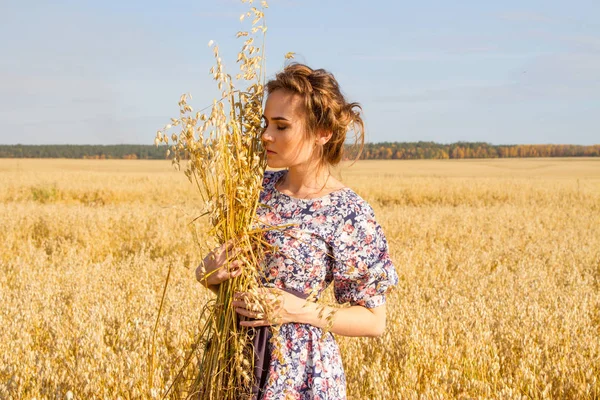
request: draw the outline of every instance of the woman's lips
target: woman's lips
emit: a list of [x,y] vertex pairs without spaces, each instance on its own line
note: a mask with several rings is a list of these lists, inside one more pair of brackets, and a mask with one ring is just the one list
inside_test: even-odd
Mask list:
[[271,150],[267,150],[267,154],[277,154],[275,152]]

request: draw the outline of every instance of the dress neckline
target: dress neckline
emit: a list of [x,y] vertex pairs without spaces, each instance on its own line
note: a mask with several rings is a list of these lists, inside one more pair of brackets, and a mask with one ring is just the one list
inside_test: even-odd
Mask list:
[[311,202],[320,200],[324,200],[331,197],[332,195],[340,193],[351,189],[346,186],[332,191],[322,196],[314,198],[302,198],[291,196],[282,192],[277,189],[276,185],[281,179],[283,177],[287,174],[287,170],[277,171],[277,172],[281,172],[277,178],[277,179],[273,181],[272,186],[273,190],[278,196],[290,199],[294,201],[305,202]]

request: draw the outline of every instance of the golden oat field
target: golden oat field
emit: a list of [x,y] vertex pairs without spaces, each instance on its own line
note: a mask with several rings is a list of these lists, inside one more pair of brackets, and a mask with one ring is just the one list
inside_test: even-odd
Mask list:
[[[600,399],[600,159],[574,159],[524,159],[412,161],[362,161],[341,171],[341,179],[369,201],[386,233],[400,282],[388,297],[388,323],[385,335],[375,339],[338,338],[343,352],[350,399]],[[189,223],[200,213],[200,198],[182,173],[173,170],[169,161],[2,159],[0,167],[0,399],[118,399],[161,398],[188,355],[199,328],[202,305],[214,296],[194,280],[194,269],[204,251],[203,223]],[[160,319],[156,319],[169,267],[171,272]]]

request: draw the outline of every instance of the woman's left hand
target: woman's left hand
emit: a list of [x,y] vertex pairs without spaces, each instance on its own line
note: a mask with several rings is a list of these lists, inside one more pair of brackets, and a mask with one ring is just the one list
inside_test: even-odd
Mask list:
[[294,322],[299,322],[298,317],[303,310],[306,304],[306,300],[277,288],[261,288],[257,294],[245,293],[235,293],[234,299],[231,303],[237,313],[250,319],[245,321],[243,319],[240,324],[247,327],[252,327],[276,325]]

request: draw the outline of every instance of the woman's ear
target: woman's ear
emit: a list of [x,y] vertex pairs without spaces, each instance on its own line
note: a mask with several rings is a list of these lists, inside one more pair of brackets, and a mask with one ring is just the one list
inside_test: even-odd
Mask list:
[[332,131],[323,130],[320,130],[317,132],[316,143],[318,145],[324,146],[331,138],[333,133]]

